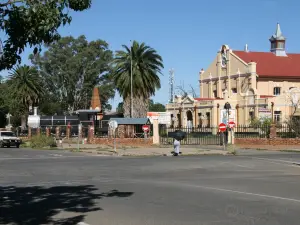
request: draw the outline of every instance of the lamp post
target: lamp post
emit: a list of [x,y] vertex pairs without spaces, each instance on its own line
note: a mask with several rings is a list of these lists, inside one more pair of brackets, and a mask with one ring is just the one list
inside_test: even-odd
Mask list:
[[[225,111],[226,109],[227,117],[227,124],[226,124],[228,127],[229,121],[229,112],[231,108],[231,106],[229,102],[226,102],[224,106]],[[232,135],[231,128],[230,131],[227,127],[227,143],[228,142],[232,143],[231,142],[231,140],[229,141],[228,138],[229,138],[228,132],[229,130]],[[231,135],[230,137],[231,139]]]
[[132,42],[130,39],[131,45],[130,55],[131,64],[130,62],[131,66],[130,81],[131,96],[130,100],[131,98],[130,102],[132,103],[130,103],[131,107],[130,117],[133,118],[133,55],[132,50],[133,50],[132,46]]
[[1,39],[0,40],[0,56],[1,60],[4,54],[3,47],[3,45]]

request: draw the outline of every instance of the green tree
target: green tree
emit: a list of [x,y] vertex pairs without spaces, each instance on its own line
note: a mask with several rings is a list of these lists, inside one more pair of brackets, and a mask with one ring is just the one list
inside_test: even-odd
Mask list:
[[[30,58],[32,62],[36,67],[43,78],[43,80],[47,94],[44,103],[49,102],[55,103],[55,107],[67,114],[71,113],[79,109],[86,109],[90,107],[90,102],[93,88],[98,85],[102,104],[106,108],[110,107],[107,103],[109,99],[113,97],[115,92],[113,83],[111,79],[111,73],[110,64],[113,58],[113,53],[108,49],[108,45],[105,41],[99,40],[88,42],[84,35],[76,38],[70,36],[68,37],[63,37],[58,41],[49,45],[48,50],[42,55],[31,55]],[[48,110],[43,111],[45,114],[50,111],[48,106]],[[47,108],[45,105],[43,109]]]
[[150,100],[149,103],[149,111],[152,112],[165,112],[166,110],[165,106],[163,104],[156,102],[155,104],[153,100]]
[[119,113],[122,113],[123,115],[124,111],[124,105],[123,107],[124,103],[122,102],[120,102],[117,107],[116,111]]
[[114,76],[114,81],[118,91],[123,98],[124,106],[124,117],[130,117],[131,105],[130,97],[131,95],[131,66],[132,64],[133,94],[133,108],[132,117],[136,118],[141,117],[145,117],[148,110],[149,98],[154,95],[156,90],[160,88],[160,81],[159,74],[161,74],[161,70],[163,67],[163,62],[162,58],[156,51],[156,50],[148,46],[144,43],[139,43],[136,41],[134,41],[131,47],[123,45],[124,50],[117,51],[114,63],[115,67]]
[[21,59],[20,55],[27,46],[34,47],[34,53],[38,52],[42,44],[49,44],[61,37],[58,32],[58,28],[66,24],[71,22],[72,18],[69,14],[70,10],[81,11],[88,9],[91,5],[91,0],[6,0],[0,2],[0,29],[6,34],[7,38],[4,42],[4,46],[3,50],[4,54],[2,59],[0,62],[0,69],[11,69],[17,62],[21,63]]
[[35,68],[25,65],[23,66],[18,66],[10,72],[9,80],[7,81],[8,87],[8,92],[10,100],[9,101],[9,106],[10,112],[16,116],[20,116],[22,120],[21,126],[24,127],[26,126],[26,120],[29,111],[29,107],[32,107],[38,104],[39,101],[42,97],[44,92],[42,80],[38,72]]

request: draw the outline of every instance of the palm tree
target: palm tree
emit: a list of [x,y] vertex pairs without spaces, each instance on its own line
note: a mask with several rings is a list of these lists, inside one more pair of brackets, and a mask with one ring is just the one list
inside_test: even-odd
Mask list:
[[133,86],[133,109],[132,116],[133,118],[146,117],[150,97],[155,94],[155,91],[160,88],[160,79],[158,75],[161,74],[161,70],[163,67],[163,61],[161,56],[152,48],[148,46],[144,43],[139,43],[136,41],[134,41],[131,48],[125,45],[121,46],[125,49],[116,52],[116,56],[114,61],[115,65],[115,71],[113,75],[113,78],[117,89],[124,101],[124,117],[130,117],[130,109],[131,103],[130,99],[131,91],[131,63],[132,61]]
[[42,95],[43,95],[44,91],[41,79],[37,70],[33,67],[25,65],[23,66],[18,66],[10,72],[9,81],[9,89],[11,96],[18,105],[19,109],[21,109],[21,126],[24,127],[26,126],[26,118],[28,114],[30,106],[37,104]]

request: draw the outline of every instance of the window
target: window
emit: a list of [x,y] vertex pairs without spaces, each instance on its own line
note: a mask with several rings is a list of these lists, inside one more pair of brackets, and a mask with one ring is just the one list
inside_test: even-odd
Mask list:
[[276,123],[280,123],[281,121],[281,111],[275,111],[274,114],[274,119]]
[[250,121],[253,121],[255,117],[254,114],[254,112],[252,111],[250,112],[249,113]]
[[284,43],[282,42],[278,42],[278,48],[279,48],[283,49],[284,47]]
[[276,48],[276,43],[274,41],[271,45],[271,48],[274,49]]
[[202,127],[203,122],[202,119],[202,113],[198,113],[198,127]]
[[217,91],[215,89],[213,92],[214,98],[217,98]]
[[235,94],[237,93],[237,88],[232,88],[232,93]]
[[280,87],[274,87],[274,95],[276,96],[280,95],[281,89]]

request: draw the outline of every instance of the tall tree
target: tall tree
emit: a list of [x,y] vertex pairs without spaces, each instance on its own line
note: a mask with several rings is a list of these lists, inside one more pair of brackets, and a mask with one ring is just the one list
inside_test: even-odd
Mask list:
[[165,106],[162,104],[157,102],[153,103],[155,102],[151,99],[149,102],[149,111],[152,112],[165,112],[166,110]]
[[60,104],[60,108],[65,114],[72,113],[76,110],[89,108],[93,88],[98,85],[103,106],[107,105],[108,99],[114,96],[114,86],[111,79],[110,70],[110,64],[113,58],[113,53],[108,49],[108,45],[105,41],[99,40],[88,42],[84,35],[76,38],[70,36],[62,38],[49,46],[47,51],[42,55],[31,55],[30,58],[40,73],[44,80],[46,91],[48,96],[47,99],[51,99],[54,102]]
[[8,88],[10,97],[10,111],[12,111],[16,114],[20,115],[22,119],[22,123],[21,126],[24,127],[26,126],[26,117],[29,111],[29,107],[37,104],[42,97],[44,92],[42,80],[39,74],[35,68],[25,65],[23,66],[18,66],[10,72],[8,83]]
[[4,0],[0,2],[0,29],[6,33],[7,38],[4,42],[4,49],[3,47],[4,54],[2,59],[0,62],[0,69],[11,69],[17,62],[21,63],[21,59],[20,55],[28,45],[31,47],[36,46],[33,53],[37,53],[41,46],[41,44],[49,44],[61,37],[58,32],[58,28],[66,24],[71,22],[72,18],[69,14],[70,10],[81,11],[88,9],[91,5],[92,0]]
[[136,118],[141,117],[146,117],[148,109],[149,99],[153,94],[154,96],[156,90],[160,88],[160,81],[159,74],[161,74],[161,70],[163,67],[163,62],[162,58],[156,51],[156,50],[148,46],[144,43],[139,43],[136,41],[134,41],[131,47],[123,45],[124,50],[117,51],[114,63],[115,65],[114,77],[114,81],[118,91],[123,98],[124,102],[124,117],[130,117],[131,103],[131,67],[132,65],[133,95],[133,108],[132,117]]

